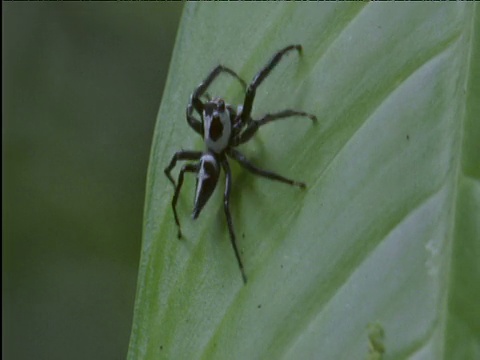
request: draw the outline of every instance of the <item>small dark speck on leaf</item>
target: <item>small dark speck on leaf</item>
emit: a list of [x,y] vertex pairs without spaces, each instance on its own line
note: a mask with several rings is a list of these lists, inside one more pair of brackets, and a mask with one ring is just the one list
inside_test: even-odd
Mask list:
[[160,346],[160,350],[163,350],[163,346],[161,344]]
[[280,266],[283,270],[283,264],[282,264]]
[[260,304],[256,307],[260,309],[262,305]]
[[409,139],[409,135],[407,133],[406,138],[408,141]]

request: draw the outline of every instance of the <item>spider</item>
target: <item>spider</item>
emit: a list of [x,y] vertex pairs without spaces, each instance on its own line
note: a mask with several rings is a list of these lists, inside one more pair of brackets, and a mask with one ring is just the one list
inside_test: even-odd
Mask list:
[[[232,176],[227,156],[232,158],[253,174],[302,188],[306,188],[304,183],[289,179],[270,171],[259,168],[253,164],[240,152],[234,148],[251,139],[260,127],[273,121],[294,116],[300,116],[309,118],[314,122],[318,121],[316,116],[305,112],[287,109],[277,113],[267,114],[258,120],[251,119],[251,112],[257,88],[265,79],[275,67],[286,53],[296,49],[300,55],[302,50],[302,45],[290,45],[277,52],[263,68],[255,76],[249,86],[232,70],[222,65],[218,65],[193,92],[186,108],[186,118],[189,125],[204,139],[206,150],[202,152],[186,150],[179,151],[174,154],[169,164],[164,170],[165,174],[173,185],[175,190],[172,201],[172,207],[175,220],[178,230],[178,238],[182,237],[181,228],[176,208],[177,202],[186,172],[196,173],[196,186],[192,219],[197,218],[215,189],[222,168],[225,174],[224,208],[231,242],[244,284],[248,281],[237,245],[230,208],[230,196],[232,185]],[[223,72],[230,75],[238,80],[246,91],[244,102],[235,109],[220,98],[212,98],[206,93],[207,89],[218,75]],[[188,163],[181,168],[176,185],[170,173],[178,161],[184,160],[197,161],[196,163]],[[194,115],[194,110],[200,115],[200,121]],[[202,97],[206,98],[205,102],[200,101]]]

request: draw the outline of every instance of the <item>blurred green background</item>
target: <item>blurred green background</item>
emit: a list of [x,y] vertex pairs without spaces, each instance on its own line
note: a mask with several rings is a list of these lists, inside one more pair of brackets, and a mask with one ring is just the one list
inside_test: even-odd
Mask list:
[[19,3],[3,2],[2,62],[3,82],[3,233],[3,359],[125,359],[130,334],[141,240],[145,179],[154,125],[166,77],[182,7],[181,3]]

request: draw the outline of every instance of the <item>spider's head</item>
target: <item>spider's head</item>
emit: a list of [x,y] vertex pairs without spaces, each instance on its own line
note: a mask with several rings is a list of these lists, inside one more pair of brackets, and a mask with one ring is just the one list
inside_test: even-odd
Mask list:
[[203,116],[204,120],[204,137],[207,147],[214,152],[219,153],[223,151],[228,145],[231,133],[231,127],[230,114],[224,101],[219,98],[214,98],[204,104],[204,112]]
[[199,170],[197,175],[196,190],[194,205],[194,209],[192,214],[192,218],[196,219],[203,208],[211,196],[217,184],[220,172],[219,165],[215,157],[210,153],[205,153],[200,160]]

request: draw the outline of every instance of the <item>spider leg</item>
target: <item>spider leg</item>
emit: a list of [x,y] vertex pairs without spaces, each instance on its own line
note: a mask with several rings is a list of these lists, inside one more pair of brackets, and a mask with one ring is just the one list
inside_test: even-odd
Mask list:
[[302,45],[290,45],[279,51],[273,56],[264,68],[259,71],[250,84],[247,90],[243,106],[241,117],[241,123],[246,124],[250,118],[257,87],[261,84],[279,62],[284,55],[288,52],[292,50],[297,50],[300,54],[302,50]]
[[176,209],[176,206],[181,188],[183,184],[184,174],[186,172],[198,172],[198,164],[187,164],[182,167],[179,174],[178,178],[178,182],[175,188],[175,192],[172,201],[172,207],[176,224],[177,224],[178,230],[178,238],[182,238],[181,228],[179,220]]
[[219,65],[212,70],[212,71],[204,80],[195,90],[191,96],[186,110],[186,115],[188,124],[198,133],[202,135],[203,131],[203,127],[202,122],[197,119],[193,116],[193,112],[194,108],[201,116],[202,114],[204,106],[200,99],[204,94],[207,89],[213,81],[220,73],[225,72],[236,78],[242,85],[245,90],[246,84],[244,80],[239,77],[234,71],[222,65]]
[[230,167],[226,158],[224,158],[221,162],[222,167],[225,172],[226,176],[226,183],[224,197],[224,208],[226,216],[230,237],[231,242],[241,273],[243,281],[246,285],[247,280],[243,265],[238,248],[237,247],[235,234],[233,226],[233,223],[230,211],[230,202],[231,180],[231,172]]
[[167,177],[173,185],[174,187],[176,186],[174,181],[170,173],[171,171],[175,166],[177,161],[180,160],[198,160],[202,157],[202,152],[198,151],[190,151],[186,150],[188,151],[180,151],[175,153],[172,158],[169,164],[164,170],[164,172]]
[[314,122],[318,121],[317,120],[316,116],[305,112],[287,109],[287,110],[272,114],[267,114],[259,120],[254,120],[250,121],[244,131],[239,135],[235,142],[235,146],[242,144],[251,139],[254,134],[255,134],[259,127],[273,121],[289,117],[296,116],[301,116],[310,118]]
[[[245,90],[246,84],[244,80],[237,74],[232,70],[222,65],[218,65],[218,66],[214,68],[211,72],[204,80],[195,90],[192,96],[193,99],[198,99],[204,94],[207,89],[215,79],[220,73],[225,72],[236,78],[242,85]],[[197,109],[197,106],[195,106],[195,109],[200,112],[204,109]],[[198,103],[194,103],[194,105],[199,105]]]
[[273,172],[261,169],[254,165],[248,160],[246,158],[243,154],[238,151],[234,149],[230,148],[228,154],[237,161],[238,161],[240,165],[248,170],[254,174],[260,176],[273,180],[285,183],[293,186],[297,186],[301,188],[305,188],[306,187],[305,183],[292,180],[284,177],[280,175]]
[[[193,109],[194,105],[193,104],[194,100],[192,95],[190,98],[189,102],[186,109],[186,115],[187,121],[191,128],[200,135],[203,136],[203,125],[201,121],[196,118],[193,114]],[[197,98],[196,101],[199,103],[196,108],[198,108],[202,109],[203,105],[201,101]]]

